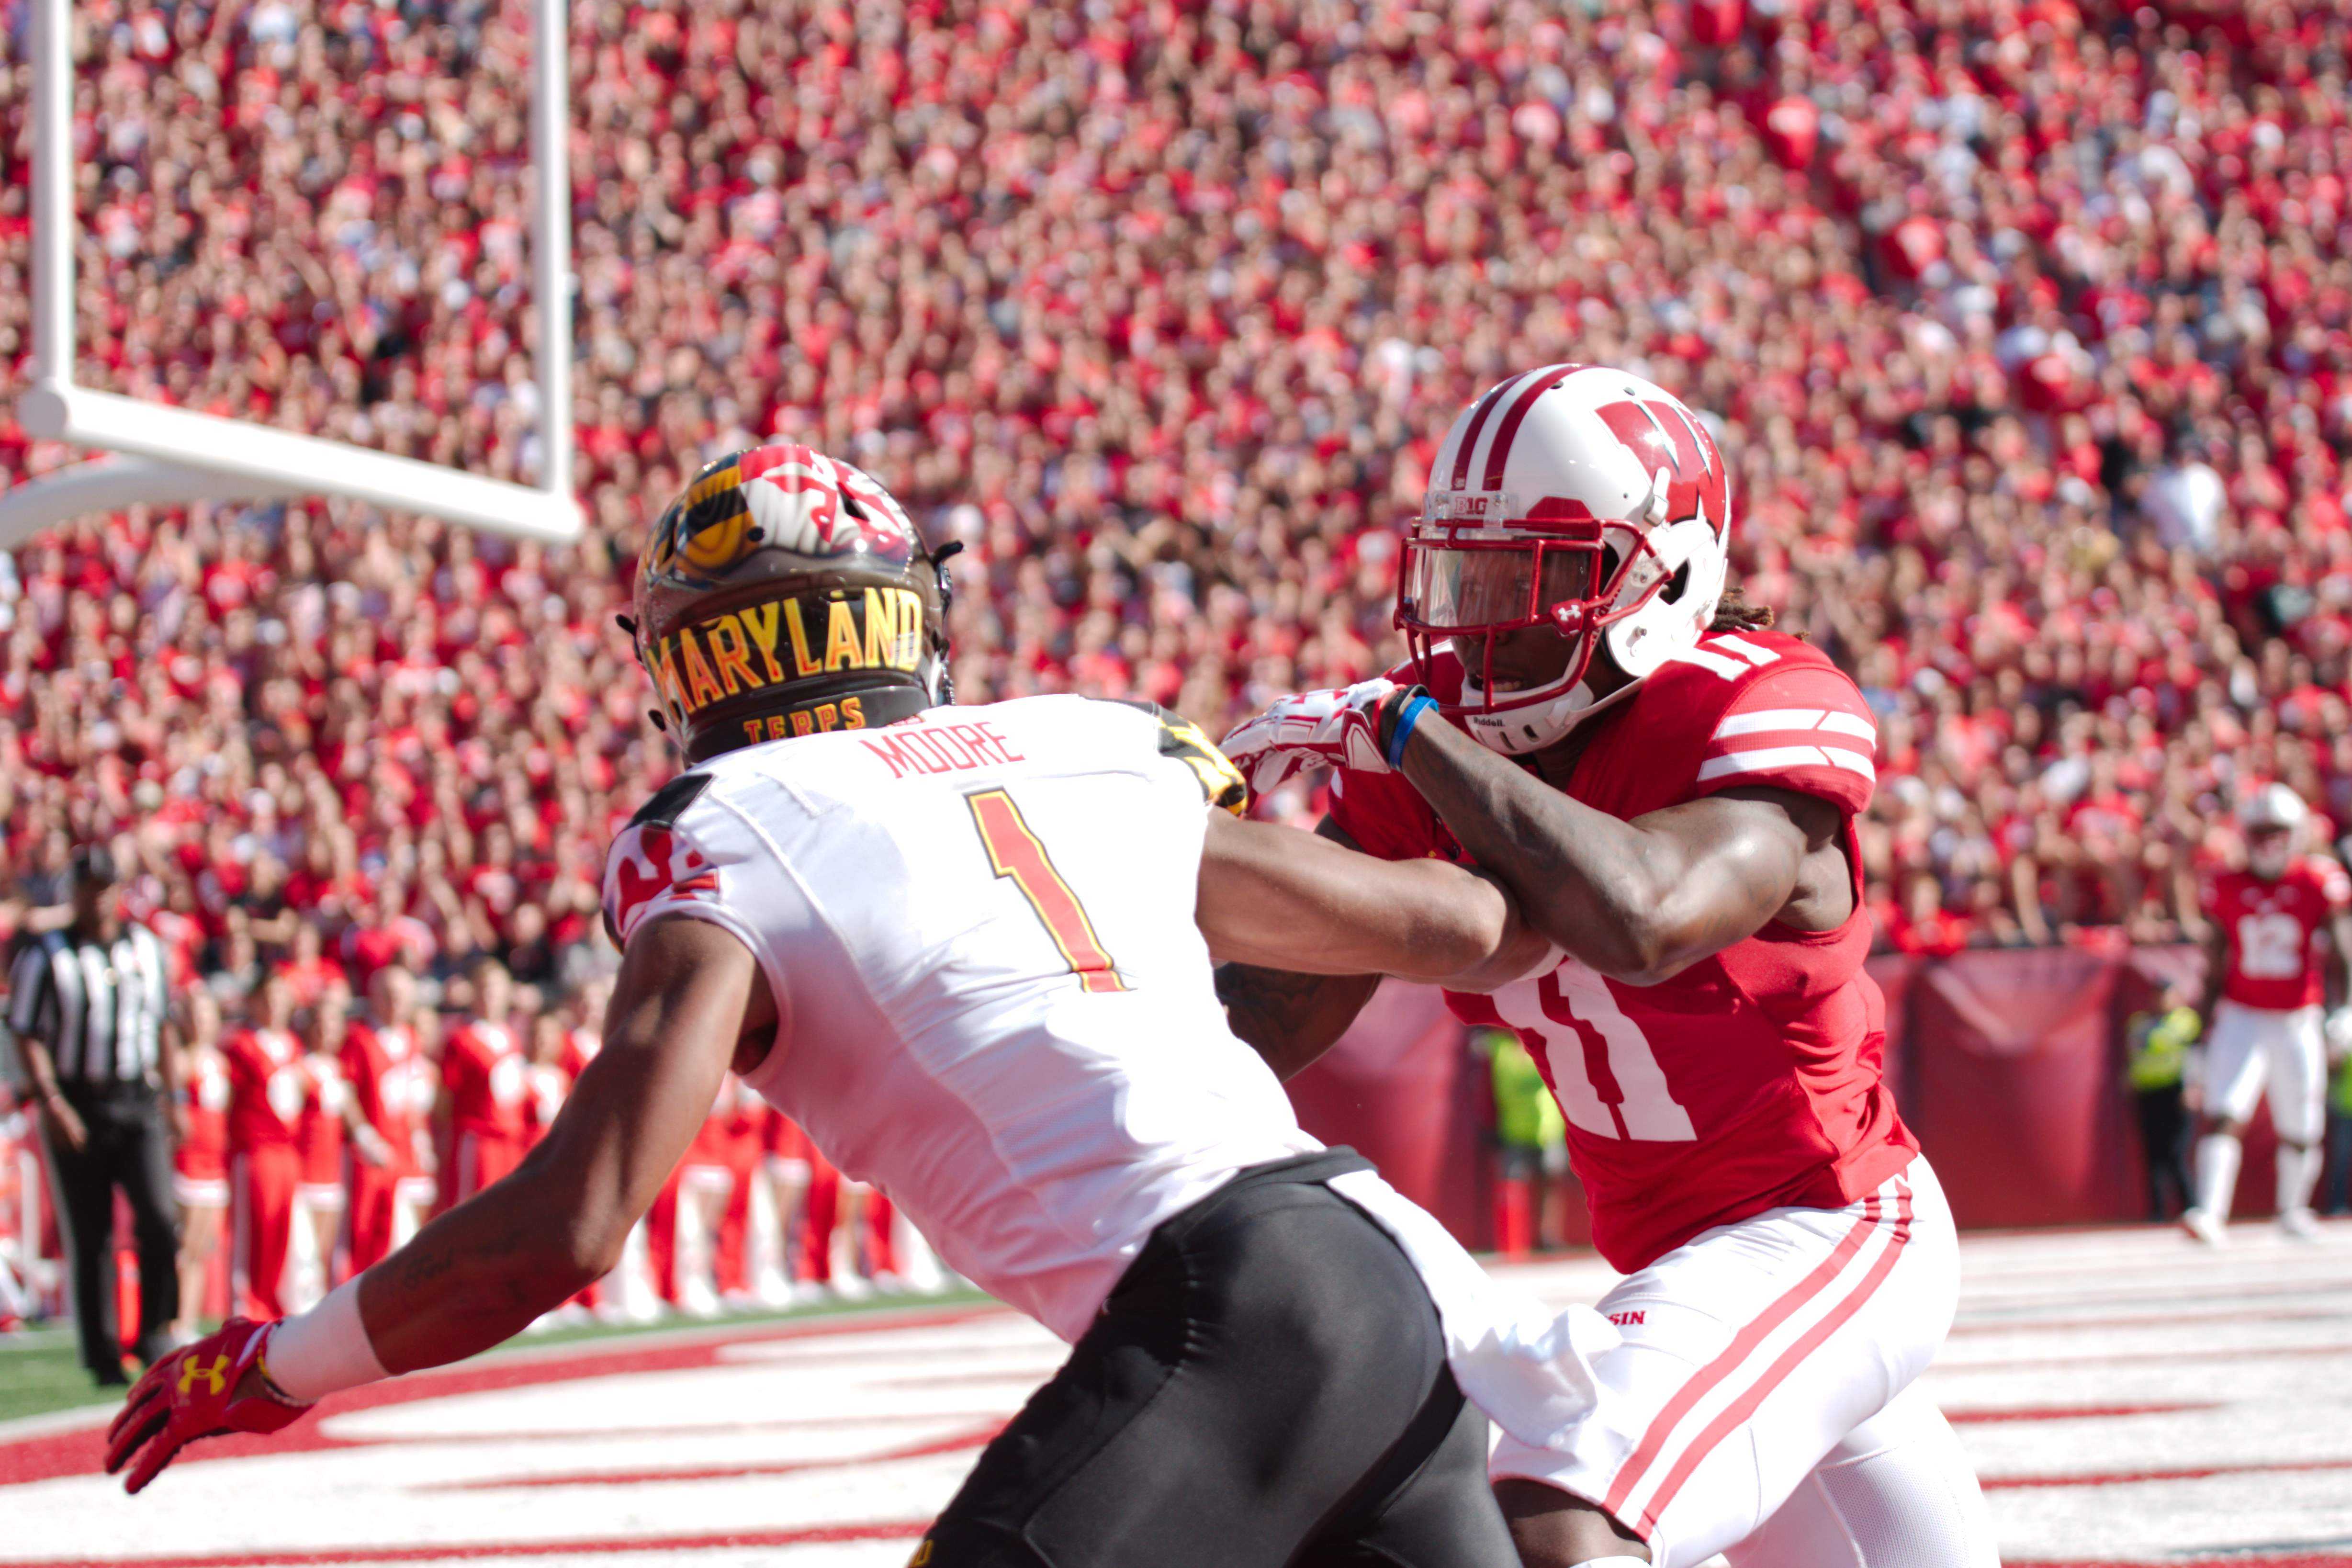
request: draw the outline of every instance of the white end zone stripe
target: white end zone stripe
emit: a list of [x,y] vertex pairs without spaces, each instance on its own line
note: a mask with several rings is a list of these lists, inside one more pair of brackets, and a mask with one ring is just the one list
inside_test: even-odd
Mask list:
[[1872,721],[1862,715],[1837,710],[1802,709],[1773,709],[1730,714],[1720,722],[1713,737],[1718,740],[1763,731],[1819,730],[1875,742],[1875,728]]
[[[1856,1222],[1870,1226],[1863,1244],[1840,1266],[1835,1275],[1751,1348],[1736,1367],[1684,1412],[1622,1502],[1620,1517],[1637,1520],[1659,1506],[1656,1498],[1687,1452],[1728,1407],[1755,1391],[1765,1378],[1773,1375],[1775,1388],[1786,1373],[1774,1376],[1774,1366],[1790,1348],[1831,1318],[1860,1305],[1885,1287],[1885,1278],[1871,1279],[1878,1265],[1891,1251],[1898,1256],[1908,1238],[1907,1188],[1897,1176],[1883,1185],[1874,1199],[1877,1210]],[[1804,1260],[1810,1266],[1835,1249],[1833,1238],[1825,1237],[1822,1252]],[[1852,1331],[1851,1321],[1833,1331]]]
[[1696,777],[1701,783],[1727,775],[1806,766],[1828,766],[1844,770],[1874,782],[1874,764],[1870,757],[1859,752],[1821,745],[1757,748],[1714,757],[1702,763]]

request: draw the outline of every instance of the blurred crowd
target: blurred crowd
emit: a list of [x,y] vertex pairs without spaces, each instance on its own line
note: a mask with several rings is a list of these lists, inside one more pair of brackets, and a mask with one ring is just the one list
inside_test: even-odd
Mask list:
[[[571,9],[582,543],[552,550],[322,503],[138,511],[61,531],[0,562],[0,888],[39,904],[74,841],[112,840],[147,915],[239,1021],[269,966],[408,967],[435,986],[494,955],[533,1010],[556,1013],[610,961],[594,917],[603,847],[673,764],[613,621],[644,523],[703,458],[759,439],[803,438],[866,467],[940,539],[957,538],[956,684],[968,701],[1060,689],[1154,698],[1216,729],[1283,690],[1356,679],[1391,662],[1395,533],[1452,414],[1492,380],[1551,359],[1624,364],[1717,416],[1738,474],[1737,568],[1747,591],[1854,672],[1882,715],[1881,786],[1864,842],[1885,940],[1911,951],[2194,931],[2198,869],[2233,852],[2229,806],[2252,780],[2278,778],[2352,825],[2352,549],[2342,457],[2352,446],[2352,126],[2344,5],[1731,0],[1597,5],[1118,1],[957,6],[803,0],[582,0]],[[511,478],[536,473],[529,305],[528,6],[486,0],[81,0],[77,26],[82,381]],[[25,6],[14,5],[0,85],[0,407],[15,402],[29,347]],[[0,418],[0,472],[40,472],[72,458]]]

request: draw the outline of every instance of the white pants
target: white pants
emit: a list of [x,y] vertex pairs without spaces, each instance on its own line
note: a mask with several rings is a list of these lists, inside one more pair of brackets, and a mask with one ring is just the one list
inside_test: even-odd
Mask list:
[[2289,1010],[2257,1009],[2223,1000],[2217,1007],[2205,1047],[2201,1079],[2205,1114],[2221,1121],[2241,1124],[2250,1118],[2266,1085],[2274,1126],[2281,1139],[2293,1143],[2316,1143],[2324,1129],[2326,1069],[2322,1008],[2316,1005]]
[[1906,1568],[1992,1568],[1998,1560],[1976,1480],[1942,1416],[1922,1397],[1901,1397],[1939,1349],[1956,1310],[1958,1241],[1937,1179],[1922,1157],[1869,1197],[1842,1210],[1780,1208],[1705,1233],[1622,1281],[1599,1305],[1620,1341],[1589,1358],[1596,1394],[1591,1409],[1539,1446],[1506,1432],[1493,1453],[1494,1475],[1534,1479],[1595,1503],[1647,1542],[1658,1568],[1689,1568],[1729,1549],[1737,1568],[1822,1568],[1885,1564],[1896,1542]]

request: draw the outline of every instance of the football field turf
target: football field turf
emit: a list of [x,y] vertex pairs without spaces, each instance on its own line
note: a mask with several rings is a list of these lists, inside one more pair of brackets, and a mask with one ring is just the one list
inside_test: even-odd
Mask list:
[[[228,1438],[196,1448],[135,1501],[97,1474],[99,1416],[51,1415],[0,1431],[0,1568],[90,1563],[182,1568],[316,1563],[460,1564],[507,1558],[603,1568],[896,1568],[987,1440],[1063,1354],[1052,1337],[1006,1310],[971,1301],[551,1343],[344,1395],[271,1444]],[[2230,1251],[2210,1254],[2167,1230],[2119,1230],[1968,1237],[1959,1321],[1925,1386],[1951,1416],[1980,1472],[2010,1568],[2117,1563],[2352,1568],[2352,1226],[2336,1223],[2318,1244],[2299,1246],[2247,1225]],[[1507,1271],[1555,1302],[1594,1300],[1613,1277],[1595,1261],[1539,1263]]]

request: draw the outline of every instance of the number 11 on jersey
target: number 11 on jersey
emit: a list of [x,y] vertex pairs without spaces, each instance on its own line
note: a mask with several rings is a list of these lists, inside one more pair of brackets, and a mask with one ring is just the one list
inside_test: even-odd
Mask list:
[[1098,939],[1087,913],[1006,791],[990,788],[966,796],[995,876],[1013,879],[1087,991],[1102,993],[1129,990]]

